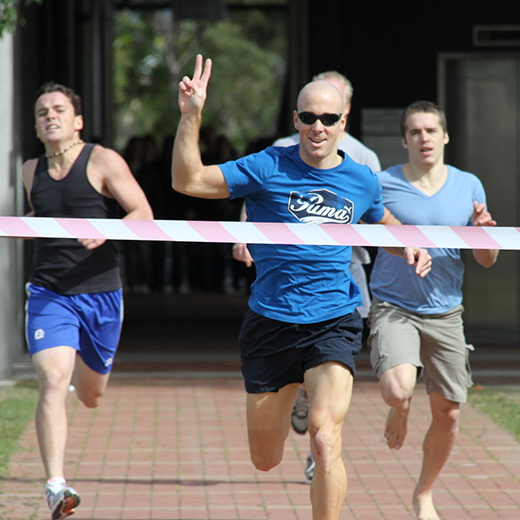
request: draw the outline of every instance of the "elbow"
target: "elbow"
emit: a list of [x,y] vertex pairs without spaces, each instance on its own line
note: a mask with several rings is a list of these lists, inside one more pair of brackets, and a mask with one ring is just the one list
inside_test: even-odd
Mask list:
[[498,256],[499,251],[495,249],[489,256],[482,258],[479,259],[479,263],[485,268],[489,268],[491,267],[496,263]]
[[173,171],[172,170],[171,181],[171,186],[174,190],[179,191],[179,184],[178,180],[175,175]]
[[481,263],[481,265],[485,268],[489,268],[493,266],[495,264],[496,260],[497,259],[494,259],[489,261]]
[[154,216],[153,211],[149,205],[146,206],[148,207],[142,207],[138,208],[135,212],[128,213],[131,214],[131,219],[146,220],[154,220]]
[[145,203],[141,204],[138,208],[136,208],[138,212],[138,216],[134,218],[137,218],[143,220],[154,220],[154,215],[153,210],[150,204],[146,198]]
[[172,182],[171,184],[173,189],[177,191],[181,191],[181,184],[179,180],[173,175],[172,176]]
[[183,182],[183,178],[182,176],[178,174],[176,175],[174,171],[172,171],[172,188],[176,191],[185,195],[191,195],[188,184],[185,182]]
[[191,195],[186,185],[173,178],[172,181],[172,188],[176,191],[185,195]]

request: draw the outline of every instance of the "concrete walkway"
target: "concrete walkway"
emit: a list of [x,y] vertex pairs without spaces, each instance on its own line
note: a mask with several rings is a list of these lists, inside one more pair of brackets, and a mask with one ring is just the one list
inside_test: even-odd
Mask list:
[[[249,460],[245,420],[245,396],[241,378],[146,378],[114,373],[101,406],[95,411],[86,409],[72,392],[68,400],[70,428],[66,465],[67,480],[81,494],[82,502],[72,520],[153,519],[182,520],[311,520],[309,486],[305,484],[303,470],[308,448],[308,437],[291,433],[287,441],[285,457],[281,465],[268,473],[256,472]],[[410,504],[412,491],[420,468],[422,439],[429,422],[428,401],[422,384],[418,384],[409,423],[409,434],[405,446],[397,453],[386,448],[382,433],[387,410],[373,381],[356,382],[351,407],[343,430],[344,446],[343,452],[349,478],[349,488],[342,515],[342,519],[373,520],[402,520],[414,518]],[[436,502],[443,520],[520,520],[520,445],[485,416],[464,405],[461,432],[453,453],[435,489]],[[12,459],[8,475],[0,484],[0,519],[48,520],[50,516],[43,494],[45,480],[34,433],[34,424],[30,424],[21,441],[21,449]]]

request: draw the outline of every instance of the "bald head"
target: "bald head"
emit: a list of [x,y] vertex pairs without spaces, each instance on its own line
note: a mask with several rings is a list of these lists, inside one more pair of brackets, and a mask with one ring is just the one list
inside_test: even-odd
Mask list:
[[298,96],[297,103],[297,107],[298,111],[312,111],[312,106],[315,104],[325,103],[330,106],[329,112],[342,113],[344,108],[344,102],[341,92],[333,85],[327,81],[323,80],[317,80],[309,83],[303,87]]

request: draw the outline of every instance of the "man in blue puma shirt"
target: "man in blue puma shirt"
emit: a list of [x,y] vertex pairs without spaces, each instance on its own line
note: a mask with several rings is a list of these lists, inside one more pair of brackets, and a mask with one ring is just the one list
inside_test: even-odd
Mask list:
[[[351,247],[259,244],[249,244],[257,275],[240,335],[242,367],[247,395],[247,422],[251,459],[257,469],[268,471],[282,461],[285,440],[289,432],[292,407],[301,383],[305,382],[310,399],[308,422],[311,448],[316,464],[310,492],[314,519],[338,520],[345,497],[347,480],[341,453],[341,427],[350,402],[356,358],[361,346],[362,319],[355,308],[361,304],[361,295],[349,272]],[[255,222],[301,222],[349,224],[362,220],[367,223],[398,224],[382,204],[381,191],[377,178],[368,167],[357,164],[337,149],[338,134],[344,129],[347,118],[341,93],[327,81],[314,81],[304,87],[298,96],[298,109],[294,114],[295,125],[300,134],[300,144],[284,148],[274,147],[224,164],[203,166],[197,141],[211,71],[211,59],[204,62],[198,55],[193,80],[185,76],[179,86],[179,105],[182,115],[177,131],[172,164],[173,188],[182,193],[208,199],[245,197],[248,220]],[[423,277],[430,271],[430,255],[421,248],[391,248],[387,250],[412,266],[418,276]]]

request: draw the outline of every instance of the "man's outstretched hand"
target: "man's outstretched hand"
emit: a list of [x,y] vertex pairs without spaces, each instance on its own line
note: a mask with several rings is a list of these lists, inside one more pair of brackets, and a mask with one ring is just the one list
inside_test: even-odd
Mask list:
[[475,226],[496,226],[497,222],[493,220],[490,213],[488,212],[484,203],[480,203],[480,204],[476,201],[474,201],[474,211],[471,218],[472,222]]
[[414,266],[416,274],[422,278],[426,276],[431,270],[432,264],[431,257],[426,249],[415,247],[405,247],[402,251],[403,256],[407,262],[410,266]]
[[254,261],[248,249],[246,244],[242,243],[237,243],[233,245],[232,252],[233,258],[238,261],[244,262],[247,267],[251,267]]
[[203,70],[203,57],[199,54],[196,59],[194,74],[192,80],[186,75],[179,84],[179,107],[183,115],[199,115],[203,109],[207,94],[207,87],[211,74],[212,63],[211,59],[206,59],[205,65]]

